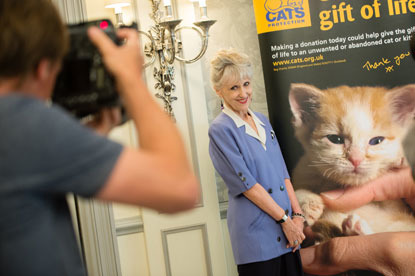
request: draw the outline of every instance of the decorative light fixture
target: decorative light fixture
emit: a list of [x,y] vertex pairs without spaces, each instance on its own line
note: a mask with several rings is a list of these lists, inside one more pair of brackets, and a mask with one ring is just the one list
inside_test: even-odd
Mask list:
[[207,9],[206,0],[189,0],[192,2],[199,2],[200,13],[201,15],[201,19],[206,18],[207,18]]
[[[163,0],[165,11],[164,17],[159,7],[161,0],[150,0],[152,5],[152,12],[149,16],[153,19],[154,23],[148,32],[138,31],[151,41],[144,45],[144,51],[146,56],[151,59],[143,65],[146,67],[154,63],[157,57],[160,68],[154,67],[153,75],[156,80],[155,88],[160,90],[155,96],[162,99],[164,103],[164,109],[174,120],[175,118],[172,106],[172,102],[178,99],[171,94],[175,91],[174,76],[174,68],[173,64],[175,60],[185,63],[192,63],[197,61],[205,54],[208,45],[209,29],[217,20],[210,20],[207,16],[206,0],[199,0],[200,14],[200,20],[193,23],[196,26],[177,26],[181,23],[182,19],[174,19],[171,0]],[[198,54],[193,59],[186,59],[180,56],[183,48],[182,42],[176,38],[176,33],[183,29],[190,29],[196,31],[200,36],[202,41],[202,45]]]
[[105,8],[113,8],[116,16],[116,27],[120,27],[120,26],[124,25],[122,9],[124,7],[130,6],[131,5],[130,0],[106,0],[105,3]]

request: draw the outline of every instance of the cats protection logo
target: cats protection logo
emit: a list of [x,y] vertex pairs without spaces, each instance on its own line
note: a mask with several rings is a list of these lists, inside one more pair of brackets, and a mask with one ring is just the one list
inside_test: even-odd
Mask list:
[[269,32],[291,29],[306,27],[312,26],[310,17],[309,4],[308,0],[253,0],[258,34]]

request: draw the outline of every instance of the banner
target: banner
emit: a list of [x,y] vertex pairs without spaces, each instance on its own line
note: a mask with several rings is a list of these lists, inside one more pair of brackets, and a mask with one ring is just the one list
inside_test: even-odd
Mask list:
[[[415,30],[415,0],[253,0],[266,89],[269,117],[277,136],[296,191],[302,189],[316,194],[337,187],[362,185],[369,180],[378,177],[403,160],[401,143],[405,141],[414,144],[415,136],[410,127],[413,120],[413,108],[415,96],[415,63],[410,53],[409,43],[411,35]],[[415,231],[414,217],[410,217],[400,226],[393,230]],[[301,201],[307,200],[318,205],[318,199],[307,193],[297,194]],[[322,210],[305,210],[316,214],[307,214],[312,224],[320,218]],[[377,229],[369,222],[369,227],[365,233],[389,231],[387,224]],[[332,222],[342,233],[341,224],[346,217],[338,216]],[[387,216],[372,205],[372,218]],[[408,207],[401,206],[404,213]],[[358,229],[348,229],[351,233]]]

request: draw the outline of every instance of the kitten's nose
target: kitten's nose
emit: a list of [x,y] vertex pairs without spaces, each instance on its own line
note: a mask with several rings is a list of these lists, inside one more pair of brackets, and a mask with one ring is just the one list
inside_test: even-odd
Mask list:
[[364,158],[364,154],[358,147],[354,146],[353,146],[349,149],[348,154],[348,159],[352,164],[356,169],[359,165],[360,165]]
[[348,160],[349,160],[352,164],[356,169],[359,166],[363,159],[361,157],[357,156],[349,156]]

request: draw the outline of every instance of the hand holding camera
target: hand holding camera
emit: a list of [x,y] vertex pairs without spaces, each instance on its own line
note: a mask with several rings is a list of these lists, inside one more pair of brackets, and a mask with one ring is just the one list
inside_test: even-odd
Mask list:
[[95,132],[99,134],[104,136],[108,135],[111,130],[115,127],[119,125],[123,122],[122,116],[120,108],[116,107],[108,108],[104,108],[94,115],[91,120],[87,120],[83,121],[83,124],[95,130]]
[[88,30],[88,34],[91,40],[97,47],[103,56],[103,60],[107,68],[116,79],[133,78],[135,79],[141,77],[143,60],[139,50],[138,34],[135,30],[124,28],[118,30],[117,35],[119,39],[124,42],[122,46],[117,46],[112,40],[96,27],[92,27]]
[[[125,90],[122,86],[127,86],[130,81],[141,79],[142,67],[142,58],[139,45],[137,32],[131,28],[122,28],[116,33],[112,23],[105,19],[68,26],[70,37],[70,51],[64,60],[62,72],[59,74],[52,99],[54,103],[60,105],[81,120],[89,122],[89,120],[99,121],[102,110],[117,107],[123,108],[124,99],[119,97],[118,91],[123,94]],[[122,121],[126,120],[124,113]]]

